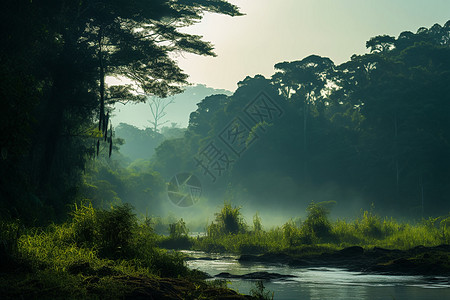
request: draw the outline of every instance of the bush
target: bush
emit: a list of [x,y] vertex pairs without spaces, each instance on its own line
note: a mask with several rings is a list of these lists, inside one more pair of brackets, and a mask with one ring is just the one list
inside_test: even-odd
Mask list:
[[76,244],[80,247],[93,247],[98,239],[98,225],[97,216],[91,202],[87,203],[88,204],[75,205],[75,209],[72,213],[72,221],[73,237]]
[[229,234],[235,234],[242,233],[246,232],[246,226],[243,220],[242,215],[240,211],[241,207],[232,207],[230,203],[225,203],[223,207],[220,212],[215,214],[216,218],[214,222],[207,228],[207,232],[209,236],[217,236]]
[[98,226],[100,250],[100,254],[103,256],[113,258],[120,257],[126,255],[130,250],[129,246],[133,235],[133,232],[137,225],[136,215],[132,213],[132,207],[128,204],[124,204],[116,207],[112,207],[110,211],[102,210],[97,211],[98,219]]
[[384,237],[382,227],[382,223],[379,217],[370,212],[364,210],[362,218],[356,221],[356,225],[357,229],[361,231],[365,236],[376,239],[380,239]]
[[331,236],[331,224],[328,218],[331,208],[335,203],[334,201],[316,203],[312,202],[307,206],[307,217],[301,227],[302,235],[305,239],[311,243],[315,243],[315,238],[323,240],[329,239]]
[[440,229],[442,233],[442,242],[445,244],[450,244],[450,216],[446,217],[443,217],[439,225],[440,225]]
[[298,244],[299,236],[299,230],[293,220],[289,220],[289,221],[285,223],[282,227],[283,233],[283,237],[287,245],[292,246]]
[[174,223],[170,224],[169,225],[169,236],[172,238],[179,238],[188,236],[189,230],[186,226],[186,224],[182,218],[180,220]]
[[135,216],[132,212],[132,207],[128,204],[124,204],[114,207],[109,210],[94,209],[91,203],[86,204],[75,205],[75,209],[72,215],[72,219],[71,226],[73,234],[73,240],[78,247],[91,248],[97,249],[101,257],[115,258],[128,255],[131,250],[129,246],[135,230],[137,226],[137,220]]
[[272,292],[267,290],[266,292],[266,289],[262,280],[259,280],[254,283],[255,286],[251,288],[250,292],[251,296],[257,299],[262,300],[269,300],[274,298],[274,292]]

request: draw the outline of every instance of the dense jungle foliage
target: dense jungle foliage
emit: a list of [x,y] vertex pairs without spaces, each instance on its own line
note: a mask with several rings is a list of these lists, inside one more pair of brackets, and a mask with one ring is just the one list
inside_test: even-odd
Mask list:
[[[371,53],[352,56],[351,60],[337,66],[329,58],[312,55],[301,60],[275,64],[276,71],[270,79],[259,75],[243,79],[232,96],[216,95],[205,98],[191,115],[188,129],[183,138],[165,141],[156,150],[153,168],[168,178],[181,170],[194,172],[222,199],[230,185],[255,206],[277,209],[280,205],[293,208],[300,203],[334,200],[344,207],[354,206],[369,207],[372,202],[387,215],[401,214],[414,218],[450,211],[450,138],[449,133],[450,89],[450,22],[442,26],[437,24],[429,28],[421,28],[415,33],[404,31],[397,38],[383,35],[372,38],[365,44]],[[262,90],[268,99],[265,106],[259,102],[252,102]]]
[[[11,1],[7,0],[0,14],[0,97],[2,101],[0,132],[1,157],[0,162],[0,214],[13,218],[20,218],[28,224],[42,224],[66,218],[70,205],[78,200],[83,173],[86,169],[86,162],[101,154],[108,157],[120,142],[115,140],[110,121],[112,106],[118,102],[141,102],[146,99],[145,95],[162,97],[181,92],[181,86],[186,85],[188,75],[183,72],[170,54],[183,52],[204,55],[215,55],[211,44],[202,40],[200,36],[183,33],[180,29],[200,21],[205,11],[232,16],[241,15],[237,7],[225,1],[173,1],[169,0],[147,1],[140,0],[136,1]],[[106,77],[119,76],[131,80],[134,84],[107,86]]]
[[[449,244],[450,168],[450,23],[403,32],[397,37],[379,35],[366,42],[368,54],[353,55],[349,61],[336,66],[329,58],[313,55],[297,61],[276,63],[274,73],[269,79],[259,75],[242,79],[233,95],[219,94],[205,97],[191,115],[187,129],[167,128],[165,133],[152,129],[139,130],[126,124],[113,129],[110,120],[115,102],[145,102],[145,95],[164,97],[181,92],[188,79],[171,55],[175,51],[214,56],[213,47],[199,36],[183,33],[180,29],[201,20],[204,11],[233,16],[241,15],[237,7],[223,0],[173,1],[7,1],[0,12],[0,98],[2,102],[0,113],[0,258],[1,290],[7,297],[84,298],[143,296],[150,291],[158,296],[183,296],[188,299],[208,299],[229,292],[232,299],[245,299],[219,283],[205,284],[204,274],[187,269],[182,255],[162,248],[200,249],[206,251],[253,253],[302,249],[322,252],[354,245],[402,249]],[[278,227],[266,228],[258,213],[253,218],[253,227],[247,224],[239,208],[227,202],[205,227],[206,237],[190,238],[187,222],[182,219],[154,217],[166,199],[167,181],[178,172],[192,172],[202,179],[203,188],[221,202],[231,189],[250,203],[268,209],[308,204],[305,219],[293,219]],[[332,220],[329,216],[333,204],[333,199],[346,208],[357,202],[360,208],[374,203],[385,215],[397,214],[420,221],[409,223],[379,216],[365,209],[355,220]],[[142,152],[128,151],[128,158],[119,152],[128,137],[129,145],[142,139],[153,155],[142,160]],[[107,86],[106,77],[122,76],[133,81],[135,85]],[[161,281],[169,288],[160,291]],[[115,130],[123,133],[124,137],[115,136]]]

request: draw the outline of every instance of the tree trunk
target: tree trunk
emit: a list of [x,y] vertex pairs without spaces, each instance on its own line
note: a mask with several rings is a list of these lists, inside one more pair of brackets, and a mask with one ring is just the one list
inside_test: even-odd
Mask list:
[[103,38],[102,29],[99,30],[98,39],[98,45],[99,47],[98,52],[99,68],[100,86],[99,90],[100,96],[99,122],[99,130],[103,132],[104,132],[104,126],[105,116],[104,112],[105,108],[105,100],[104,102],[105,94],[105,69],[102,50],[102,40]]

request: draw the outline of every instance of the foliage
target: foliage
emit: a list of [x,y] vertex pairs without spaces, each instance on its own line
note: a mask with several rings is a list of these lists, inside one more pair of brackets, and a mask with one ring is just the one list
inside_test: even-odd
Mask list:
[[[212,45],[198,36],[182,32],[181,28],[191,25],[202,19],[204,11],[233,16],[241,15],[237,7],[223,0],[215,1],[99,1],[68,1],[63,2],[41,1],[17,1],[7,0],[0,14],[1,33],[0,38],[0,97],[7,100],[0,111],[1,123],[0,150],[3,156],[0,162],[0,174],[3,179],[0,185],[0,213],[13,218],[23,218],[23,222],[45,224],[66,219],[68,207],[76,201],[78,188],[82,185],[82,173],[88,160],[100,155],[110,156],[115,147],[114,131],[110,123],[111,106],[117,102],[140,102],[146,98],[136,92],[164,97],[180,92],[188,77],[178,66],[171,53],[182,52],[213,56]],[[108,87],[105,79],[109,76],[123,76],[134,83]],[[23,204],[30,200],[39,203],[38,207]]]
[[[257,253],[288,251],[300,248],[302,253],[312,252],[319,253],[333,249],[338,249],[350,246],[375,247],[381,247],[391,249],[410,249],[420,245],[430,247],[448,243],[448,215],[437,218],[425,219],[417,223],[401,223],[391,218],[381,218],[372,211],[362,211],[360,216],[351,222],[340,219],[332,221],[327,218],[331,206],[335,202],[311,203],[306,210],[308,215],[305,221],[298,224],[291,219],[280,227],[275,227],[268,230],[262,230],[257,233],[248,231],[235,234],[222,234],[210,235],[194,240],[193,248],[210,252]],[[208,229],[217,224],[213,223]],[[217,226],[212,228],[217,231]]]
[[240,207],[232,207],[231,203],[224,203],[224,205],[220,212],[215,214],[215,221],[210,224],[207,229],[208,236],[217,236],[229,234],[235,234],[242,233],[246,232],[246,226],[244,222],[240,211]]
[[[14,261],[12,267],[5,266],[2,258],[0,277],[0,291],[3,297],[10,298],[27,297],[41,299],[97,299],[101,298],[111,299],[134,298],[143,295],[177,295],[191,299],[209,299],[233,293],[222,284],[209,284],[203,281],[205,274],[196,270],[192,271],[186,268],[183,254],[160,249],[156,245],[160,239],[154,232],[149,219],[137,221],[127,205],[115,207],[109,211],[96,210],[89,203],[76,206],[69,221],[58,225],[54,224],[44,228],[23,228],[17,221],[1,222],[1,233],[2,245],[8,240],[15,241],[17,246],[13,251]],[[117,244],[121,244],[123,251],[117,252]],[[110,227],[113,221],[117,229]],[[116,233],[117,237],[111,236],[112,231]],[[162,280],[159,276],[167,277]],[[110,253],[105,253],[108,248]]]
[[256,213],[253,218],[253,231],[256,233],[261,232],[263,229],[261,221],[261,219],[258,214],[259,213]]
[[159,241],[158,246],[168,249],[190,249],[192,245],[191,239],[188,235],[189,231],[183,219],[181,219],[173,223],[169,224],[169,237],[164,237]]
[[90,199],[95,209],[96,208],[108,209],[111,205],[118,205],[122,203],[129,203],[135,207],[137,211],[142,212],[151,210],[155,213],[159,213],[159,208],[160,200],[166,189],[165,183],[161,175],[153,170],[149,161],[136,161],[128,165],[122,164],[120,160],[110,159],[112,160],[97,160],[87,166],[85,175],[83,177],[83,184],[79,191],[80,197]]
[[149,160],[155,152],[154,150],[164,139],[163,135],[149,128],[144,129],[140,129],[134,126],[124,123],[120,123],[115,129],[115,135],[124,139],[125,143],[124,145],[120,147],[120,152],[132,160],[142,159]]
[[175,238],[179,238],[183,236],[187,236],[189,232],[189,230],[186,226],[186,224],[182,218],[175,223],[169,224],[169,233],[170,237]]
[[265,288],[263,281],[259,280],[254,283],[254,287],[251,288],[250,293],[251,295],[257,299],[262,300],[269,300],[274,298],[274,292],[266,291]]
[[97,216],[99,225],[98,229],[100,246],[100,254],[113,258],[122,256],[130,251],[131,241],[136,224],[135,216],[132,212],[132,207],[128,204],[121,205],[123,206],[112,207],[110,211],[103,211],[101,210],[97,212]]
[[330,206],[334,204],[334,201],[330,201],[326,202],[317,203],[311,202],[307,208],[307,217],[302,226],[303,231],[306,233],[310,233],[320,239],[325,239],[329,237],[331,229],[331,225],[328,219],[328,215],[330,212]]
[[[242,114],[249,103],[263,90],[283,112],[281,117],[275,118],[268,115],[259,121],[247,124],[252,130],[244,131],[239,138],[245,141],[257,136],[258,147],[250,145],[222,174],[225,179],[215,185],[218,196],[225,196],[227,184],[233,185],[238,193],[246,194],[250,200],[270,209],[281,204],[291,205],[299,201],[299,197],[307,197],[323,201],[329,199],[329,194],[344,205],[352,205],[350,198],[361,199],[362,208],[373,203],[386,215],[396,211],[403,217],[414,218],[440,214],[442,209],[449,210],[450,151],[449,120],[449,84],[450,52],[448,34],[450,21],[443,26],[436,24],[430,28],[422,28],[415,33],[403,32],[397,37],[378,35],[367,42],[370,53],[352,56],[351,60],[336,66],[329,58],[311,55],[297,61],[276,63],[274,75],[268,78],[258,75],[240,81],[234,95],[215,95],[204,98],[190,117],[190,122],[184,137],[174,142],[163,143],[155,157],[158,171],[167,176],[189,166],[193,157],[221,133],[232,120]],[[305,233],[312,234],[314,228],[325,239],[330,227],[325,222],[304,227]],[[376,220],[367,215],[366,221],[376,223],[364,225],[368,231],[377,229]],[[374,231],[369,234],[381,234]]]
[[0,257],[2,258],[0,262],[0,270],[9,270],[15,268],[19,257],[18,246],[18,242],[19,238],[23,233],[23,225],[17,220],[9,220],[11,221],[4,220],[0,220]]
[[[121,277],[141,278],[158,276],[175,277],[182,276],[195,278],[199,275],[186,269],[183,256],[179,253],[173,253],[157,248],[158,238],[151,227],[149,221],[138,222],[129,205],[117,206],[108,211],[94,209],[90,203],[76,206],[68,222],[58,225],[54,224],[44,228],[37,228],[21,230],[17,222],[2,223],[2,245],[7,245],[6,239],[17,242],[15,250],[11,248],[6,249],[15,258],[14,270],[6,268],[2,265],[2,272],[6,271],[9,275],[8,279],[2,278],[11,285],[6,289],[4,282],[0,285],[2,293],[7,291],[12,295],[34,295],[38,290],[44,294],[35,294],[35,297],[59,297],[63,295],[75,298],[92,298],[100,297],[119,298],[133,290],[116,280]],[[47,287],[49,291],[39,290],[38,286]],[[28,272],[26,276],[21,273],[12,274],[8,273],[9,272]]]

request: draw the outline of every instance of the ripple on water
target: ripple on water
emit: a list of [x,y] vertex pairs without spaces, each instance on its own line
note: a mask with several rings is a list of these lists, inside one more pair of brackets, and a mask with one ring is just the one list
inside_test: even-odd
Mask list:
[[[264,272],[277,273],[285,275],[294,275],[295,277],[284,280],[275,280],[265,283],[266,288],[276,293],[274,299],[298,299],[302,300],[321,299],[346,299],[371,300],[376,299],[417,300],[450,299],[450,290],[449,277],[404,276],[368,274],[350,271],[344,269],[320,267],[314,268],[300,268],[281,265],[265,265],[260,263],[240,264],[237,260],[238,256],[226,254],[210,254],[198,251],[183,251],[188,256],[194,258],[210,257],[210,260],[203,259],[186,261],[189,267],[203,271],[213,276],[223,272],[227,272],[234,275],[242,275],[254,272]],[[243,293],[248,293],[254,285],[254,281],[234,279],[228,279],[229,287]]]

